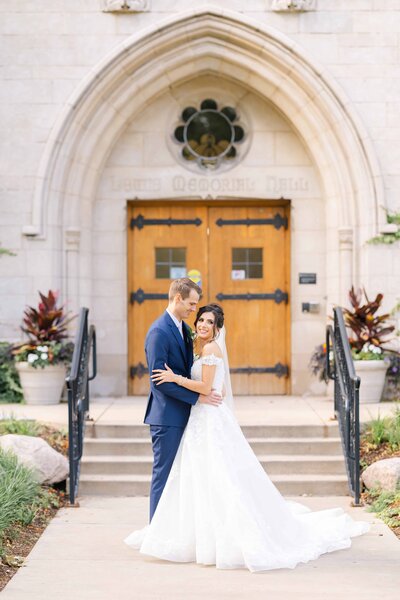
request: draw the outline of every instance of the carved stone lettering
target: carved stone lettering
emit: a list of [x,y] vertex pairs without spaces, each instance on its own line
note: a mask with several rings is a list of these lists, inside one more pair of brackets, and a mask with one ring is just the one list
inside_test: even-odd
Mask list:
[[302,191],[309,191],[309,183],[306,179],[302,178],[282,177],[268,176],[266,179],[266,192],[274,192],[278,193]]
[[114,191],[135,192],[159,192],[161,188],[161,179],[157,178],[121,178],[111,177],[112,184],[112,188]]
[[182,176],[175,176],[173,179],[173,192],[211,193],[242,192],[251,192],[255,190],[256,185],[255,181],[247,177],[239,178],[214,178],[202,177],[198,178],[194,177],[190,178],[186,178]]

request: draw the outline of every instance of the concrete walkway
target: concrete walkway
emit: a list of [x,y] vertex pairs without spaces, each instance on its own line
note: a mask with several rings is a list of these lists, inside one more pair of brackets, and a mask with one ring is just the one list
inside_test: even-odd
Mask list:
[[[363,600],[395,600],[400,586],[400,542],[385,524],[363,508],[353,508],[349,497],[311,497],[291,498],[317,510],[341,505],[354,519],[369,520],[373,524],[370,533],[353,540],[351,548],[324,555],[315,561],[300,565],[294,570],[285,569],[256,574],[243,570],[225,571],[193,564],[175,564],[148,558],[126,546],[122,540],[129,532],[147,523],[148,498],[80,497],[80,508],[68,508],[60,510],[34,548],[25,563],[3,591],[2,600],[41,600],[52,597],[62,600],[134,600],[183,600],[252,599],[269,598],[273,600],[337,600],[354,596]],[[324,397],[241,397],[236,400],[236,414],[241,425],[264,424],[322,424],[328,427],[334,425],[332,401]],[[100,398],[92,401],[90,415],[97,424],[142,424],[146,398]],[[18,417],[32,418],[67,427],[67,405],[63,403],[55,406],[0,405],[0,418],[12,414]],[[394,407],[392,403],[361,406],[361,420],[365,422],[374,417],[391,413]]]
[[350,508],[350,498],[337,497],[323,498],[293,498],[316,510],[340,505],[355,519],[369,520],[373,524],[370,532],[353,540],[351,548],[323,555],[317,560],[298,565],[294,570],[284,569],[253,574],[244,569],[228,571],[192,564],[177,564],[149,558],[126,546],[122,540],[132,530],[143,526],[147,521],[148,500],[144,498],[121,498],[87,497],[82,499],[80,508],[61,509],[34,548],[27,561],[3,591],[2,600],[43,600],[50,597],[65,600],[198,600],[236,599],[257,600],[267,598],[274,600],[341,600],[345,598],[361,598],[365,600],[396,600],[400,586],[400,543],[391,531],[381,522],[362,508]]

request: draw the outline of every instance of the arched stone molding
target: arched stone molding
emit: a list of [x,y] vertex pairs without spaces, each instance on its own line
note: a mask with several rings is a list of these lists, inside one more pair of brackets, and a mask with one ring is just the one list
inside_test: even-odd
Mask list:
[[[273,28],[262,25],[245,16],[213,7],[203,7],[176,15],[129,38],[91,71],[67,103],[47,143],[38,174],[32,210],[32,222],[23,229],[26,235],[41,238],[52,235],[52,247],[62,248],[62,233],[68,228],[79,228],[82,232],[82,252],[89,251],[92,201],[104,163],[115,142],[129,122],[144,106],[166,90],[201,74],[212,73],[238,83],[273,103],[290,122],[304,141],[320,173],[327,209],[327,256],[338,252],[338,228],[347,228],[353,231],[354,252],[367,239],[378,232],[382,224],[386,222],[382,181],[372,144],[360,120],[347,99],[327,71],[319,66],[295,42]],[[358,262],[357,255],[353,260],[353,275],[357,280]]]

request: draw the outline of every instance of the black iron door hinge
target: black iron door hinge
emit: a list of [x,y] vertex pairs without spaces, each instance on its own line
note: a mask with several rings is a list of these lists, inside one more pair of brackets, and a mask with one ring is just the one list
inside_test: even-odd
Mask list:
[[147,300],[168,300],[168,294],[164,293],[145,293],[143,289],[139,288],[136,292],[130,292],[130,303],[132,304],[136,302],[140,304]]
[[259,374],[270,373],[275,374],[279,378],[284,376],[288,376],[289,372],[289,369],[287,365],[284,365],[279,362],[273,367],[247,367],[231,368],[230,372],[234,374]]
[[248,300],[246,301],[255,300],[272,300],[278,304],[284,301],[287,303],[288,301],[288,293],[284,292],[277,288],[274,293],[266,293],[254,294],[250,293],[240,294],[229,294],[219,293],[215,296],[219,301],[228,300]]
[[288,221],[287,217],[282,217],[278,212],[273,218],[265,219],[224,219],[220,218],[216,221],[216,225],[219,227],[230,225],[244,225],[248,226],[255,225],[273,225],[278,231],[281,227],[288,228]]
[[134,365],[130,366],[130,378],[134,379],[133,378],[137,377],[140,379],[146,374],[149,372],[148,369],[143,363],[140,362],[136,365]]
[[170,218],[164,219],[146,219],[143,215],[139,214],[136,218],[132,218],[130,222],[130,229],[134,229],[135,227],[140,230],[146,226],[159,225],[173,226],[171,225],[194,225],[197,227],[201,225],[203,221],[199,218],[191,219],[174,219]]

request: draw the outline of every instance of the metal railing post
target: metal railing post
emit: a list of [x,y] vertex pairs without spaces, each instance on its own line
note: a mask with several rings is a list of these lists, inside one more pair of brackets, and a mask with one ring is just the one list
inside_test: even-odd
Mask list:
[[[77,506],[76,499],[78,491],[80,470],[80,463],[82,455],[86,420],[89,418],[90,394],[89,381],[94,379],[97,373],[96,342],[95,329],[93,325],[88,328],[88,308],[82,307],[80,312],[70,372],[66,379],[68,394],[69,452],[69,462],[70,470],[69,479],[70,483],[69,487],[70,505]],[[89,364],[91,358],[93,373],[89,377]]]
[[[327,362],[326,366],[328,377],[334,380],[334,405],[335,415],[338,421],[343,453],[344,455],[348,480],[349,490],[354,498],[354,505],[359,504],[360,498],[360,438],[359,411],[359,398],[360,378],[356,375],[341,307],[334,307],[334,327],[328,325],[326,329]],[[331,344],[334,358],[334,367],[332,372],[329,359]]]

